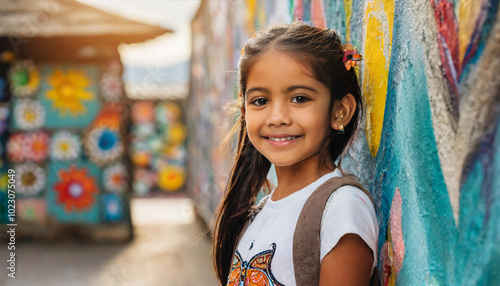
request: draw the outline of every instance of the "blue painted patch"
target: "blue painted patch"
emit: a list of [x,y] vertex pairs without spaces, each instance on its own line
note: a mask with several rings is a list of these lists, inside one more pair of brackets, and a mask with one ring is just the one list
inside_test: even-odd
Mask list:
[[8,87],[6,78],[2,77],[0,77],[0,101],[5,101],[7,99],[8,95]]
[[112,193],[106,193],[102,195],[102,199],[103,211],[104,221],[109,222],[117,222],[122,220],[124,216],[124,206],[122,197],[116,194]]
[[113,148],[116,144],[119,138],[118,139],[118,135],[115,131],[108,129],[104,129],[100,135],[98,139],[98,145],[100,149],[107,151]]
[[8,218],[8,196],[7,192],[1,191],[0,192],[0,224],[4,224],[9,223]]
[[346,19],[345,21],[346,16],[344,6],[344,1],[327,1],[324,8],[325,10],[325,15],[329,15],[326,17],[326,21],[328,28],[334,28],[342,38],[342,41],[345,41],[347,35],[346,24]]
[[460,285],[497,285],[500,280],[500,273],[497,266],[500,261],[500,225],[498,221],[500,214],[500,180],[498,176],[500,172],[500,129],[500,116],[497,116],[495,123],[490,126],[465,170],[463,175],[464,181],[461,188],[460,207],[459,238],[456,251],[460,254],[457,260],[456,276],[460,278]]

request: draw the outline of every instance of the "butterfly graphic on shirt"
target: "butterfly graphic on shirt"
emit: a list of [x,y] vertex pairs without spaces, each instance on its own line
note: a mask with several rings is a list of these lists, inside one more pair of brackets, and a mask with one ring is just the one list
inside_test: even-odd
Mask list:
[[271,249],[263,251],[255,255],[247,262],[242,259],[239,251],[236,251],[229,276],[228,286],[285,286],[276,280],[271,270],[271,262],[275,252],[276,244],[272,242]]

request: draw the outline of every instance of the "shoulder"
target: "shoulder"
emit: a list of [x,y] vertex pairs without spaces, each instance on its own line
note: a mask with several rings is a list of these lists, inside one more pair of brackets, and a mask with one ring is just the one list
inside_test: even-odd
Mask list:
[[325,207],[325,211],[328,210],[331,204],[336,205],[352,204],[356,206],[364,206],[368,208],[374,209],[374,207],[369,196],[362,190],[354,186],[348,185],[339,188],[334,192],[330,196],[327,202]]
[[321,258],[323,258],[338,242],[344,235],[349,233],[356,234],[372,249],[375,258],[377,248],[378,234],[378,223],[374,207],[369,197],[359,188],[352,186],[343,186],[333,193],[328,200],[323,214],[321,232]]
[[369,197],[359,188],[352,186],[342,186],[330,196],[325,206],[322,223],[323,224],[327,221],[331,224],[351,225],[355,226],[364,221],[376,222],[376,216],[374,207]]

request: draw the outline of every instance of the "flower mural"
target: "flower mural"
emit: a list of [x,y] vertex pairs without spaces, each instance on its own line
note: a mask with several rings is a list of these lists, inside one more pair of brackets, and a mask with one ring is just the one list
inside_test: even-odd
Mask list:
[[182,166],[186,164],[188,159],[188,155],[187,151],[185,147],[181,145],[182,146],[168,147],[167,147],[162,150],[164,156],[169,164],[178,165]]
[[12,162],[20,162],[24,161],[26,157],[24,152],[24,148],[25,144],[24,142],[26,139],[26,135],[23,133],[15,133],[17,134],[12,134],[9,138],[7,142],[6,149],[7,147],[7,155],[8,159]]
[[175,191],[181,188],[185,183],[186,176],[183,168],[176,166],[166,166],[159,169],[158,176],[158,186],[163,190],[169,192]]
[[85,89],[91,85],[91,80],[87,77],[83,71],[72,69],[65,73],[60,69],[56,69],[53,73],[49,75],[48,82],[52,88],[51,90],[47,90],[45,96],[48,99],[52,101],[52,108],[59,110],[60,113],[63,117],[68,115],[75,117],[86,113],[86,109],[82,102],[94,101],[94,93]]
[[128,177],[126,168],[124,164],[119,163],[106,168],[103,173],[104,177],[104,187],[106,191],[116,193],[122,193],[126,191],[127,187],[127,183]]
[[92,123],[92,127],[107,127],[114,130],[119,130],[123,117],[124,119],[124,107],[116,103],[111,103],[109,102],[104,104],[104,105],[95,118]]
[[143,196],[155,192],[172,192],[180,190],[185,184],[186,176],[186,172],[185,168],[186,164],[185,143],[187,130],[185,125],[182,121],[182,110],[179,104],[174,101],[164,101],[160,102],[146,101],[137,101],[132,107],[132,114],[133,124],[129,136],[130,144],[129,153],[135,168],[133,184],[133,190],[135,194]]
[[116,194],[108,193],[103,195],[103,200],[102,198],[103,203],[104,217],[105,221],[112,222],[114,222],[120,220],[123,216],[123,203],[121,198]]
[[92,161],[99,165],[104,165],[112,162],[118,159],[123,153],[123,147],[120,138],[119,134],[114,130],[107,128],[103,127],[99,127],[91,130],[84,143],[88,154]]
[[37,101],[28,99],[18,101],[15,105],[14,110],[14,117],[17,124],[21,129],[26,130],[33,130],[42,127],[45,121],[45,110],[41,104]]
[[141,101],[135,103],[132,108],[132,112],[131,117],[134,123],[143,123],[147,122],[150,123],[154,121],[155,113],[154,107],[154,103],[150,101]]
[[175,122],[182,119],[182,111],[178,105],[172,102],[163,102],[158,104],[155,108],[156,118],[157,122],[158,122],[165,125],[168,124]]
[[141,139],[143,140],[148,137],[155,136],[156,130],[155,125],[152,123],[138,123],[140,124],[135,124],[132,128],[130,135],[131,135],[133,141],[137,139]]
[[177,146],[181,144],[186,140],[187,132],[186,127],[183,123],[179,122],[175,122],[175,123],[170,124],[166,127],[165,134],[165,139],[167,143],[173,146]]
[[[122,140],[128,126],[130,113],[127,105],[122,78],[123,68],[117,48],[122,44],[137,43],[172,31],[165,29],[129,20],[74,1],[62,1],[57,5],[64,14],[74,20],[73,14],[79,17],[82,11],[93,19],[91,29],[82,34],[78,26],[80,21],[66,21],[65,17],[52,17],[49,29],[30,29],[30,41],[18,41],[9,46],[9,38],[23,38],[23,27],[11,28],[8,37],[1,38],[0,60],[0,145],[0,223],[4,223],[7,212],[7,197],[1,188],[8,185],[3,175],[8,168],[16,168],[16,183],[20,184],[16,209],[17,219],[25,223],[25,227],[20,227],[15,235],[32,239],[52,238],[73,236],[83,240],[115,242],[129,240],[134,236],[130,222],[130,197],[124,193],[129,186],[122,182],[126,176],[123,165],[113,165],[128,159],[122,154],[126,145]],[[38,16],[41,9],[33,2],[14,1],[8,5],[10,10],[22,13],[21,21]],[[107,38],[96,45],[96,37],[101,37],[103,29],[109,32]],[[57,39],[49,37],[56,27]],[[46,177],[43,184],[42,169]],[[105,189],[105,176],[109,179]],[[37,188],[42,185],[42,190],[36,193]],[[2,2],[0,10],[5,10]]]
[[42,161],[46,159],[48,155],[49,136],[47,133],[40,131],[34,132],[26,134],[26,141],[25,139],[26,149],[23,150],[26,154],[26,159],[38,162]]
[[95,181],[95,178],[89,175],[86,168],[79,168],[75,166],[71,166],[67,169],[60,169],[58,172],[58,181],[54,183],[53,188],[57,193],[57,203],[63,205],[65,210],[67,213],[76,212],[80,212],[90,208],[96,203],[96,196],[98,192],[98,188]]
[[136,168],[134,171],[134,178],[132,188],[135,194],[141,195],[145,195],[149,193],[151,189],[156,184],[157,180],[157,174],[154,172],[144,168]]
[[36,164],[32,163],[26,163],[18,165],[14,168],[16,176],[15,186],[18,193],[25,196],[36,196],[42,191],[45,186],[46,181],[46,177],[45,170],[41,167]]
[[35,132],[25,133],[16,133],[10,136],[7,143],[7,155],[9,160],[13,162],[22,162],[28,160],[38,162],[42,161],[46,159],[48,154],[49,137],[47,133],[40,131]]
[[50,144],[50,156],[52,160],[59,160],[63,161],[74,160],[80,157],[81,147],[81,141],[78,135],[72,133],[67,131],[60,131],[55,133],[52,137]]
[[18,61],[9,71],[9,78],[11,91],[14,96],[19,97],[28,97],[34,95],[37,91],[39,87],[40,81],[40,75],[38,70],[35,66],[32,61]]
[[137,166],[140,167],[146,167],[150,165],[152,161],[153,155],[150,151],[133,151],[131,155],[132,162]]

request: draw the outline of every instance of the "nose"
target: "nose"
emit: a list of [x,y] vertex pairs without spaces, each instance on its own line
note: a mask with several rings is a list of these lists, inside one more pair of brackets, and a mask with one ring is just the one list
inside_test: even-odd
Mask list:
[[290,125],[292,122],[292,118],[290,113],[289,106],[285,103],[287,102],[280,102],[274,101],[276,102],[271,103],[270,114],[268,117],[267,122],[266,122],[268,126],[274,125],[274,126],[278,127],[282,125]]

